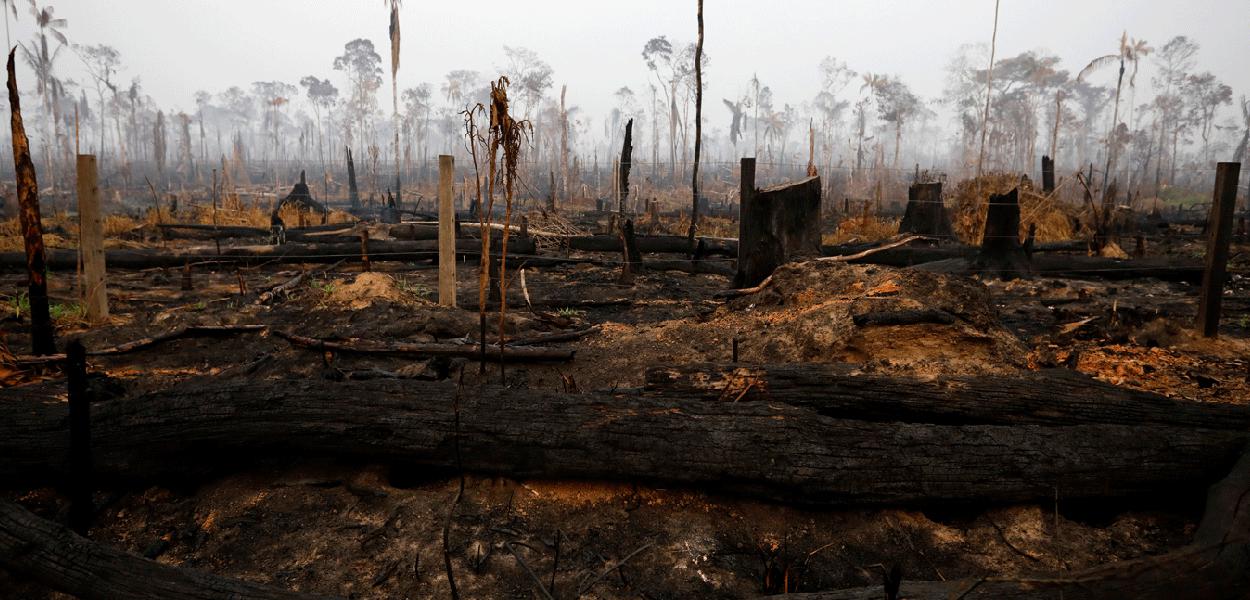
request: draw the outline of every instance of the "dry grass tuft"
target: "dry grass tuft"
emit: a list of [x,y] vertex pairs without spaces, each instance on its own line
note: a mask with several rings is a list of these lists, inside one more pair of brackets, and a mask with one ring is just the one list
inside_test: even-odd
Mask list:
[[873,242],[888,239],[895,236],[898,232],[900,221],[894,218],[883,218],[879,216],[857,216],[841,220],[834,232],[823,236],[822,243],[835,245],[862,242]]
[[1036,242],[1046,242],[1070,240],[1075,237],[1071,217],[1075,215],[1073,209],[1060,204],[1056,195],[1048,197],[1036,190],[1027,182],[1022,185],[1019,174],[995,172],[985,174],[981,177],[962,180],[956,184],[948,202],[954,232],[959,239],[969,244],[980,244],[990,194],[1004,194],[1018,187],[1021,213],[1021,236],[1025,235],[1030,225],[1036,225]]

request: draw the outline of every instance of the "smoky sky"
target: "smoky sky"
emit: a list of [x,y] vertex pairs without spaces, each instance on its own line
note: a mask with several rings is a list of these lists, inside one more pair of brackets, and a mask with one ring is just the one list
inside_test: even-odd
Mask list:
[[[342,87],[342,74],[331,69],[332,60],[349,40],[365,36],[387,57],[387,9],[381,0],[52,0],[57,16],[69,20],[65,32],[72,43],[112,45],[122,53],[121,82],[140,77],[144,91],[164,107],[192,111],[195,90],[217,93],[235,84],[247,90],[253,81],[279,80],[294,83],[307,74],[330,78]],[[941,94],[947,63],[961,44],[990,42],[995,0],[705,0],[707,71],[707,119],[715,124],[729,116],[718,99],[740,97],[753,73],[773,89],[777,102],[799,105],[815,96],[819,80],[817,66],[824,56],[836,56],[857,71],[897,75],[928,100]],[[436,92],[445,72],[468,68],[493,78],[504,64],[503,45],[529,47],[554,68],[554,95],[566,83],[570,102],[596,120],[614,105],[613,92],[628,85],[641,95],[650,77],[640,53],[647,40],[662,34],[681,44],[695,40],[695,0],[636,0],[626,3],[591,0],[483,0],[475,2],[406,0],[401,11],[403,37],[399,81],[400,89],[429,81]],[[1234,88],[1234,95],[1250,94],[1250,0],[1001,0],[997,55],[1004,58],[1032,49],[1058,54],[1073,75],[1094,57],[1115,52],[1121,31],[1159,47],[1174,35],[1185,35],[1201,44],[1197,69],[1210,71]],[[29,43],[35,27],[26,0],[18,0],[18,18],[11,23],[13,42]],[[57,60],[58,73],[84,83],[89,81],[78,57],[66,49]],[[1149,94],[1152,66],[1147,59],[1138,80],[1139,94]],[[1114,85],[1114,69],[1106,69],[1092,80]],[[31,72],[18,71],[24,89],[30,89]]]

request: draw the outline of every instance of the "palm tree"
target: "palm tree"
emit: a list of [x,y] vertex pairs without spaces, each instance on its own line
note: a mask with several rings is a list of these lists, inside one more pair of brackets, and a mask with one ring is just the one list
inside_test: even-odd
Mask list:
[[[67,20],[54,17],[54,9],[51,5],[39,8],[34,0],[30,0],[30,12],[35,19],[38,29],[33,45],[35,49],[22,45],[23,57],[36,75],[36,92],[41,96],[45,110],[52,124],[51,133],[54,137],[50,147],[54,147],[60,140],[58,83],[53,74],[53,64],[68,42],[61,29],[67,26]],[[53,50],[49,49],[49,36],[61,44]],[[67,139],[65,147],[69,148]]]
[[398,103],[397,74],[400,62],[400,47],[401,37],[400,32],[399,9],[403,0],[384,0],[390,8],[390,15],[389,34],[391,53],[392,86],[393,108],[394,144],[395,176],[395,193],[397,204],[402,198],[400,187],[400,162],[399,155],[400,123],[399,107]]
[[1087,75],[1101,68],[1118,62],[1119,67],[1112,121],[1107,138],[1107,160],[1103,178],[1103,189],[1106,190],[1109,174],[1114,164],[1115,152],[1114,136],[1119,123],[1119,107],[1127,65],[1131,63],[1132,71],[1129,81],[1130,88],[1135,88],[1135,79],[1138,71],[1140,59],[1152,51],[1144,40],[1136,40],[1129,37],[1125,31],[1122,35],[1117,53],[1105,55],[1094,59],[1078,74],[1077,81],[1083,81]]
[[[858,135],[856,155],[856,173],[862,172],[863,152],[863,146],[866,139],[867,113],[868,107],[872,105],[874,96],[877,90],[885,81],[884,76],[867,72],[861,75],[862,84],[859,91],[863,96],[855,105],[858,128]],[[865,96],[864,91],[868,92]]]

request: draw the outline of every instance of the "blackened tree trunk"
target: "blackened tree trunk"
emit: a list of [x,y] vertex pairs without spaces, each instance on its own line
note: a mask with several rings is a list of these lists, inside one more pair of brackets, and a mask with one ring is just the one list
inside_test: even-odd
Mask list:
[[[1250,594],[1250,459],[1249,452],[1241,458],[1226,477],[1209,490],[1205,513],[1192,542],[1183,548],[1161,555],[1114,562],[1074,572],[1036,574],[1031,576],[993,577],[948,581],[903,581],[897,597],[915,600],[944,600],[952,598],[987,600],[1024,600],[1132,598],[1139,600],[1171,600],[1175,598],[1240,599]],[[876,600],[883,597],[881,585],[836,591],[791,595],[795,600]]]
[[698,31],[694,62],[695,76],[695,125],[694,156],[692,182],[692,199],[691,222],[688,233],[688,240],[692,248],[694,247],[700,206],[699,189],[699,176],[701,149],[702,93],[702,63],[704,36],[703,0],[698,0],[697,7],[697,15]]
[[28,277],[28,294],[31,317],[31,340],[33,353],[38,355],[55,353],[54,330],[50,314],[47,290],[46,270],[43,242],[37,178],[24,128],[15,73],[14,51],[10,51],[7,63],[7,85],[11,110],[12,141],[16,173],[17,192],[20,210],[20,221],[25,247],[25,260]]
[[899,227],[899,233],[912,233],[944,237],[950,236],[952,232],[950,221],[945,209],[942,198],[942,184],[939,182],[910,185],[908,192],[908,203],[902,220]]
[[797,258],[820,255],[820,208],[821,186],[819,177],[808,178],[802,181],[761,190],[754,189],[754,159],[742,159],[741,216],[739,226],[739,256],[734,283],[735,287],[751,287],[759,284],[779,266]]
[[1013,278],[1030,272],[1029,261],[1019,240],[1020,212],[1017,188],[1004,195],[991,195],[988,202],[981,249],[976,261],[976,270],[990,275],[1008,278]]
[[633,119],[630,119],[626,125],[619,168],[619,186],[618,213],[622,215],[625,213],[626,205],[629,192],[629,176],[632,160],[632,129]]
[[183,569],[151,560],[80,537],[62,526],[41,518],[12,502],[0,501],[0,567],[75,597],[92,600],[101,600],[122,598],[148,600],[172,598],[193,598],[207,600],[312,600],[321,596],[293,592],[246,581],[230,579],[190,569]]
[[348,177],[350,206],[352,211],[358,211],[361,207],[353,157],[349,146],[346,150]]
[[[905,422],[853,419],[800,403],[718,400],[701,395],[559,394],[546,391],[487,387],[459,401],[459,427],[452,407],[458,396],[456,384],[384,380],[354,381],[233,379],[185,382],[169,390],[139,397],[113,399],[93,406],[92,432],[96,473],[137,479],[204,466],[253,461],[260,456],[331,456],[404,462],[521,477],[610,479],[710,489],[781,501],[821,505],[930,505],[957,502],[999,503],[1050,500],[1058,486],[1067,499],[1160,495],[1207,485],[1225,474],[1250,438],[1243,416],[1231,420],[1221,410],[1201,419],[1205,427],[1143,419],[1126,424],[1099,420],[1098,397],[1087,394],[1091,410],[1065,423],[985,423],[951,415],[918,413]],[[68,440],[64,406],[30,390],[20,390],[0,404],[0,477],[9,482],[55,477],[64,469]],[[890,388],[903,396],[940,393],[940,383],[900,378]],[[1037,387],[1037,381],[1002,378],[997,398],[1010,402],[1015,390]],[[1066,396],[1063,386],[1051,386],[1056,397]]]
[[1055,188],[1055,183],[1054,160],[1049,156],[1042,156],[1042,170],[1043,192],[1048,195],[1054,192]]

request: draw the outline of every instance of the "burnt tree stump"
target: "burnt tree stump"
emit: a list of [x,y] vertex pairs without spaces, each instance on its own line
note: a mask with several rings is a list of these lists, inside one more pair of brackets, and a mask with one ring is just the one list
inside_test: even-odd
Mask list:
[[1048,156],[1042,156],[1042,174],[1043,190],[1044,194],[1049,195],[1055,191],[1055,183],[1054,160]]
[[1014,189],[1006,194],[990,196],[987,209],[981,248],[974,265],[979,272],[993,276],[1012,278],[1031,272],[1029,261],[1019,238],[1020,210],[1018,199],[1018,189]]
[[306,182],[305,172],[301,170],[299,182],[294,185],[288,195],[281,199],[278,208],[295,207],[300,213],[309,212],[316,212],[322,216],[323,225],[328,217],[328,209],[312,197],[310,189]]
[[349,199],[351,211],[355,212],[360,210],[361,206],[355,170],[354,162],[350,147],[345,147],[346,154],[349,189]]
[[942,185],[939,181],[932,183],[921,183],[910,185],[908,192],[908,202],[898,232],[938,236],[950,236],[952,232],[951,225],[942,200]]
[[622,225],[620,235],[622,245],[623,261],[620,282],[624,284],[632,285],[634,275],[642,270],[642,259],[636,239],[632,220],[626,219]]
[[821,234],[820,230],[821,182],[820,177],[810,177],[803,180],[762,190],[756,189],[754,183],[755,159],[743,158],[741,166],[741,218],[739,222],[739,252],[734,286],[740,288],[758,285],[779,266],[799,257],[820,255]]

